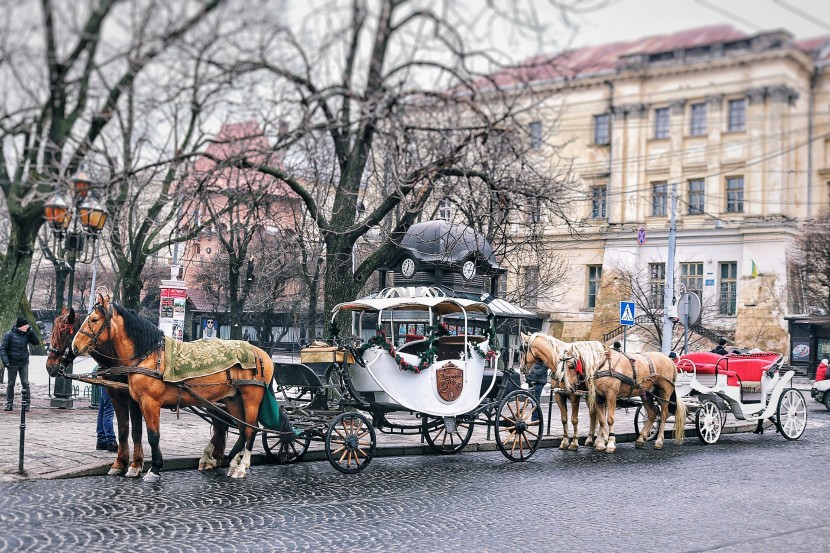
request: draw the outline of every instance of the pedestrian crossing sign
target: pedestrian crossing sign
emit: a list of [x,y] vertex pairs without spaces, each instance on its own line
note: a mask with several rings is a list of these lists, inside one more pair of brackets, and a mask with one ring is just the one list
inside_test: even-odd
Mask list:
[[620,301],[620,325],[634,326],[635,322],[635,302]]

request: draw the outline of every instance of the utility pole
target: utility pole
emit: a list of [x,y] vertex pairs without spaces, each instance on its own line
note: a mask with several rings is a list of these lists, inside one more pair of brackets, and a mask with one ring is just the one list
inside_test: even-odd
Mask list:
[[671,211],[668,241],[668,250],[666,268],[666,277],[663,312],[662,353],[667,355],[671,350],[673,324],[670,318],[670,310],[673,303],[674,295],[674,273],[676,242],[676,218],[677,196],[677,183],[675,179],[672,183],[671,198]]

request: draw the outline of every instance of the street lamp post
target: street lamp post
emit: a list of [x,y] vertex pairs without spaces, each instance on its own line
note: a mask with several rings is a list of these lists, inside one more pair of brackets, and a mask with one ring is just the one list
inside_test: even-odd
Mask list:
[[[87,264],[93,261],[96,251],[97,241],[106,222],[108,215],[99,200],[89,193],[91,182],[86,172],[80,171],[70,179],[70,203],[66,201],[63,193],[59,192],[52,196],[44,206],[44,217],[52,230],[52,245],[56,258],[64,260],[68,268],[69,276],[67,289],[66,305],[73,308],[75,267],[78,262]],[[51,407],[71,408],[73,404],[71,380],[60,376],[55,381],[54,396],[51,401]],[[60,294],[57,300],[57,310],[60,311],[64,304],[64,298]],[[66,371],[71,375],[73,367],[67,367]]]

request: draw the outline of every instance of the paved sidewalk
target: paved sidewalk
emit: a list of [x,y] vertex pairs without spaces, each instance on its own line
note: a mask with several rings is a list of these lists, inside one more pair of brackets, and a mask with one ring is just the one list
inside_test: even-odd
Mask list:
[[[15,409],[11,412],[0,411],[0,482],[44,478],[65,478],[106,473],[115,457],[113,453],[95,450],[97,409],[90,409],[88,397],[76,399],[74,409],[58,409],[50,407],[47,386],[33,386],[33,406],[26,418],[24,462],[25,474],[18,474],[20,422],[19,387],[17,392]],[[211,427],[196,415],[183,411],[178,421],[175,413],[163,409],[161,416],[161,444],[166,470],[189,468],[195,468],[202,451],[210,438]],[[419,436],[377,433],[377,456],[428,454],[432,452]],[[540,447],[557,447],[563,435],[557,406],[552,406],[553,420],[548,424],[548,396],[543,396],[543,409],[546,421],[545,427],[550,429]],[[616,414],[618,443],[634,442],[634,410],[619,409]],[[472,439],[465,451],[491,451],[496,449],[495,441],[487,438],[487,429],[483,426],[477,426]],[[723,433],[750,431],[755,424],[739,423],[730,414]],[[305,460],[325,459],[322,443],[313,441]],[[580,416],[580,435],[584,438],[588,429],[587,409],[583,401]],[[796,376],[795,387],[806,391],[807,401],[812,382]],[[261,441],[257,438],[253,463],[265,462]],[[150,450],[144,430],[144,457],[149,460]],[[412,424],[415,418],[403,413],[395,415]],[[694,436],[693,431],[687,428],[687,436]]]

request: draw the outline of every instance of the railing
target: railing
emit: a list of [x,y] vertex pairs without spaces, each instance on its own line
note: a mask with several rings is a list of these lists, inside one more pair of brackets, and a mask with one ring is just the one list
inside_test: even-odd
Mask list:
[[[704,337],[715,343],[717,343],[719,339],[723,337],[723,335],[715,332],[699,324],[689,328],[692,332]],[[622,325],[603,335],[602,341],[607,342],[623,333],[627,325]],[[635,326],[650,321],[650,317],[645,315],[641,315],[635,318]]]

